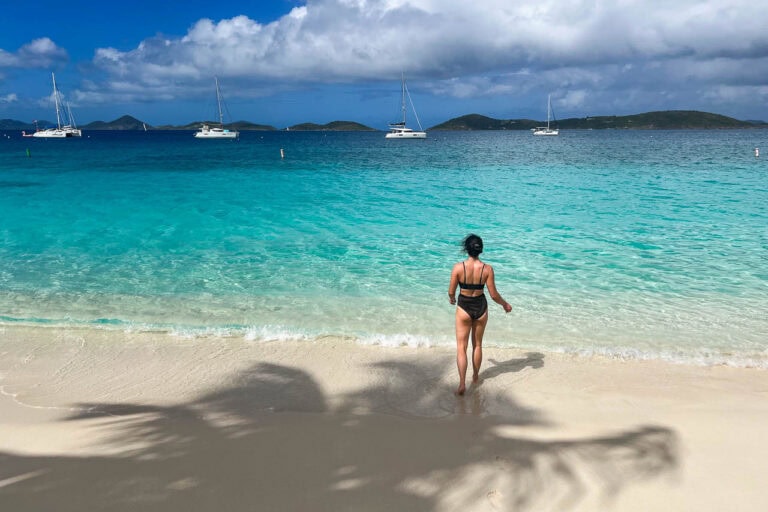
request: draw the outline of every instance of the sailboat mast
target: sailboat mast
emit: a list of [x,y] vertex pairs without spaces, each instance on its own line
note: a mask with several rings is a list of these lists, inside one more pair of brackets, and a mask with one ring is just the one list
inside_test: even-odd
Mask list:
[[407,111],[406,106],[406,88],[404,76],[404,72],[401,78],[402,100],[401,106],[402,116],[402,120],[404,127],[406,123],[406,115]]
[[547,121],[547,129],[549,132],[550,128],[551,106],[551,95],[552,94],[548,95],[548,102]]
[[218,110],[220,122],[220,124],[223,129],[223,115],[221,105],[221,99],[219,87],[218,79],[219,78],[215,77],[216,90],[217,98]]
[[53,92],[55,105],[57,121],[57,128],[60,129],[61,127],[60,100],[59,95],[56,85],[55,79],[55,75],[52,71]]

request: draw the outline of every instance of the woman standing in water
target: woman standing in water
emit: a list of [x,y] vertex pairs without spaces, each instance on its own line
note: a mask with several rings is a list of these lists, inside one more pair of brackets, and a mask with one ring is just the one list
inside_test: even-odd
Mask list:
[[477,382],[482,361],[482,340],[488,317],[488,304],[482,289],[487,285],[490,297],[508,313],[512,310],[511,305],[504,300],[496,289],[493,268],[480,260],[479,256],[483,251],[483,243],[481,237],[471,233],[463,240],[463,250],[469,255],[466,260],[455,264],[452,270],[448,292],[450,304],[457,304],[455,293],[457,286],[461,289],[458,298],[455,319],[457,347],[457,364],[459,375],[459,385],[455,394],[464,395],[466,388],[465,382],[468,364],[467,357],[468,342],[471,334],[472,344],[472,357],[473,371],[472,382]]

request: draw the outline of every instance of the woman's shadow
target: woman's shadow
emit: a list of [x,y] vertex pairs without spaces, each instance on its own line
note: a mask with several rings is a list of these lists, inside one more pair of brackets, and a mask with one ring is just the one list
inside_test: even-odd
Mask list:
[[487,379],[491,379],[503,374],[520,372],[528,367],[535,369],[541,369],[544,365],[544,354],[537,352],[529,352],[522,358],[515,358],[505,361],[499,361],[492,359],[487,360],[493,365],[480,372],[480,382]]
[[[466,395],[468,400],[457,400],[457,411],[461,414],[469,414],[477,416],[488,413],[490,397],[481,391],[482,386],[485,380],[494,378],[506,373],[518,373],[529,367],[536,369],[544,368],[544,354],[537,352],[528,352],[525,357],[512,359],[505,361],[498,361],[494,359],[487,359],[491,366],[481,371],[477,380],[472,382]],[[508,397],[505,401],[509,402],[506,408],[510,405],[514,406],[509,410],[514,411],[514,422],[519,425],[537,423],[540,419],[537,412],[514,402]]]

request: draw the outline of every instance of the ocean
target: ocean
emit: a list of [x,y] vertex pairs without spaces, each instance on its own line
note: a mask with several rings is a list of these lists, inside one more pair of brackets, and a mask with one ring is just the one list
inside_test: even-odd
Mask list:
[[[430,132],[427,141],[385,141],[383,132],[243,132],[239,141],[196,140],[190,132],[83,132],[83,139],[53,140],[22,138],[19,132],[0,132],[0,324],[163,332],[175,338],[233,337],[251,342],[340,337],[364,344],[425,346],[454,345],[453,308],[446,297],[450,268],[463,258],[459,242],[472,231],[485,239],[484,259],[495,267],[498,290],[515,309],[508,315],[492,302],[486,345],[590,355],[768,368],[768,130],[699,131],[561,131],[560,137],[534,137],[528,132]],[[763,146],[765,156],[755,157],[754,148]]]

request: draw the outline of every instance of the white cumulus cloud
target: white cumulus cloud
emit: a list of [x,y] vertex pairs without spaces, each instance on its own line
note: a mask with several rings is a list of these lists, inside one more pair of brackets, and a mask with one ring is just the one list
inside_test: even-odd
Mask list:
[[674,2],[655,0],[626,0],[619,2],[530,0],[311,0],[274,22],[262,24],[244,15],[222,20],[199,19],[182,38],[150,37],[128,52],[105,47],[96,51],[93,64],[107,75],[109,83],[95,84],[93,95],[133,97],[128,83],[136,85],[144,96],[165,97],[185,93],[191,85],[208,87],[213,74],[241,83],[240,93],[256,95],[265,87],[284,87],[313,83],[361,83],[394,79],[402,72],[428,86],[434,93],[461,98],[539,90],[562,91],[556,98],[562,106],[586,104],[610,90],[642,95],[643,88],[667,88],[672,96],[713,91],[765,86],[768,75],[768,30],[754,10],[754,2],[743,0],[679,0]]
[[50,38],[44,37],[32,41],[24,45],[15,52],[10,52],[0,49],[0,68],[44,68],[49,67],[53,64],[59,62],[66,61],[68,56],[66,51],[55,44]]
[[5,103],[5,104],[12,103],[18,101],[18,97],[16,93],[12,93],[2,96],[0,96],[0,104]]

